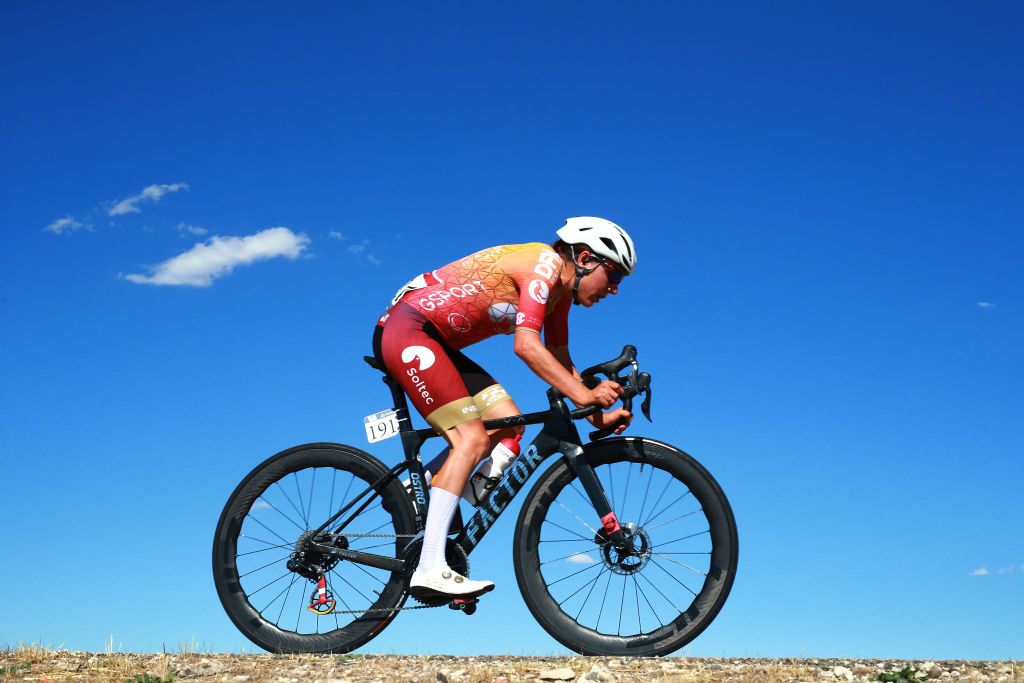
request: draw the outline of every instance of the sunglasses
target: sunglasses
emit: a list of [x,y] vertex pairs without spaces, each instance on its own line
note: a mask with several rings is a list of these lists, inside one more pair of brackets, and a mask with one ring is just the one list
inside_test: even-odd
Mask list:
[[618,286],[622,281],[624,276],[621,270],[619,270],[616,266],[605,260],[601,259],[599,262],[606,270],[608,280],[611,285]]

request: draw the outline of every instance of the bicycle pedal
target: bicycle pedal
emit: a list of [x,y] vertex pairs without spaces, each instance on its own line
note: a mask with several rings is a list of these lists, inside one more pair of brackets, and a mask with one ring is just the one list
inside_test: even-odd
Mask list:
[[479,600],[475,598],[471,599],[465,599],[459,598],[452,600],[449,604],[449,608],[453,610],[460,610],[469,615],[475,613]]

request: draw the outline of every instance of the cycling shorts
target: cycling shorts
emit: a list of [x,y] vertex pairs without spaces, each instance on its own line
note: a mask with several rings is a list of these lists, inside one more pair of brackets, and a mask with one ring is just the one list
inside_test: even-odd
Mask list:
[[441,433],[469,420],[482,418],[498,404],[512,399],[505,389],[485,370],[462,353],[448,346],[430,321],[418,309],[399,301],[378,323],[373,335],[373,349],[375,357],[409,396],[414,406],[433,428]]

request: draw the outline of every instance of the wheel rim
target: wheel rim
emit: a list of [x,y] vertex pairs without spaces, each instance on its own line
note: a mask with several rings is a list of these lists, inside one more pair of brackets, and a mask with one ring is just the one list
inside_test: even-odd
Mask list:
[[541,577],[551,599],[565,615],[585,629],[599,635],[626,638],[645,637],[671,627],[681,627],[687,613],[701,594],[712,565],[711,525],[694,493],[668,470],[631,460],[596,465],[594,469],[618,518],[631,540],[626,549],[617,549],[609,543],[578,480],[570,477],[548,502],[540,532],[537,552]]
[[[240,501],[238,534],[234,541],[232,554],[240,588],[250,608],[269,624],[285,632],[301,636],[324,635],[346,627],[369,611],[379,608],[386,587],[402,578],[389,571],[318,556],[301,559],[323,567],[327,588],[338,603],[332,612],[324,614],[307,609],[316,590],[315,582],[288,568],[299,538],[315,529],[372,483],[350,471],[324,466],[310,466],[292,471],[270,482],[248,501]],[[336,547],[395,556],[402,541],[394,519],[378,497],[338,534],[330,536],[327,541]]]

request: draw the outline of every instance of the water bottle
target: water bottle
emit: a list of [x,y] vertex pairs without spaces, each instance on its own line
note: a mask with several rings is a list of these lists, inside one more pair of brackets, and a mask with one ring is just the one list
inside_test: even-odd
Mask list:
[[488,492],[498,483],[503,472],[508,466],[520,453],[520,441],[523,434],[517,434],[516,436],[503,439],[495,446],[489,458],[485,459],[471,476],[463,490],[462,498],[474,506],[478,506]]

